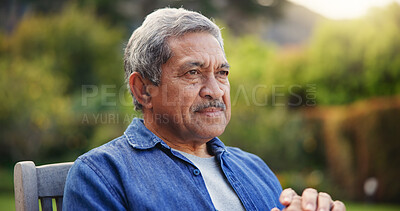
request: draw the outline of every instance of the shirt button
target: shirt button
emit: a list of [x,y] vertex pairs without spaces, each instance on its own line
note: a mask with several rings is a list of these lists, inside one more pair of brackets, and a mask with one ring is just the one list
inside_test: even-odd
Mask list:
[[200,175],[200,170],[198,169],[194,169],[193,172],[194,175],[196,176]]

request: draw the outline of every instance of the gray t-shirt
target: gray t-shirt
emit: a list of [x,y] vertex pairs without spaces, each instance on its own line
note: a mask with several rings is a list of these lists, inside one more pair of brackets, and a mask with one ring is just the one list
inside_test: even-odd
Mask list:
[[221,168],[215,157],[203,158],[174,149],[176,151],[180,153],[192,162],[200,171],[204,180],[207,189],[210,195],[212,201],[216,209],[220,211],[228,211],[245,210],[239,198],[236,193],[233,189],[223,173]]

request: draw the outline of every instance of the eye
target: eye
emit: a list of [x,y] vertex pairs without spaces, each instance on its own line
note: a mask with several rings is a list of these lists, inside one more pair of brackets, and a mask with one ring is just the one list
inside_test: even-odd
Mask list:
[[196,70],[191,70],[186,73],[186,74],[190,75],[194,75],[198,74],[198,71]]
[[223,70],[221,71],[219,71],[218,74],[224,76],[228,76],[229,72],[230,71]]

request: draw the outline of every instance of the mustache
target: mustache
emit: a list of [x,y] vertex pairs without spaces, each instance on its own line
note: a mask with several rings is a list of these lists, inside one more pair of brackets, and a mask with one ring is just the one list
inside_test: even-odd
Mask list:
[[224,110],[226,109],[226,107],[225,103],[219,100],[214,100],[210,101],[200,104],[197,105],[192,107],[191,110],[193,112],[197,112],[199,111],[210,107],[221,108]]

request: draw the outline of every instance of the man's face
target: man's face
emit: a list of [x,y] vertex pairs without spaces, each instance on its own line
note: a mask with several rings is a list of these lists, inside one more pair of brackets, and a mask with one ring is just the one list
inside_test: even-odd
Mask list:
[[189,33],[178,38],[171,38],[167,41],[172,52],[172,56],[162,67],[161,83],[151,95],[152,111],[155,118],[156,128],[159,132],[166,131],[183,140],[207,140],[222,134],[230,119],[231,112],[230,99],[230,87],[228,79],[229,66],[222,50],[218,42],[213,36],[208,33]]

